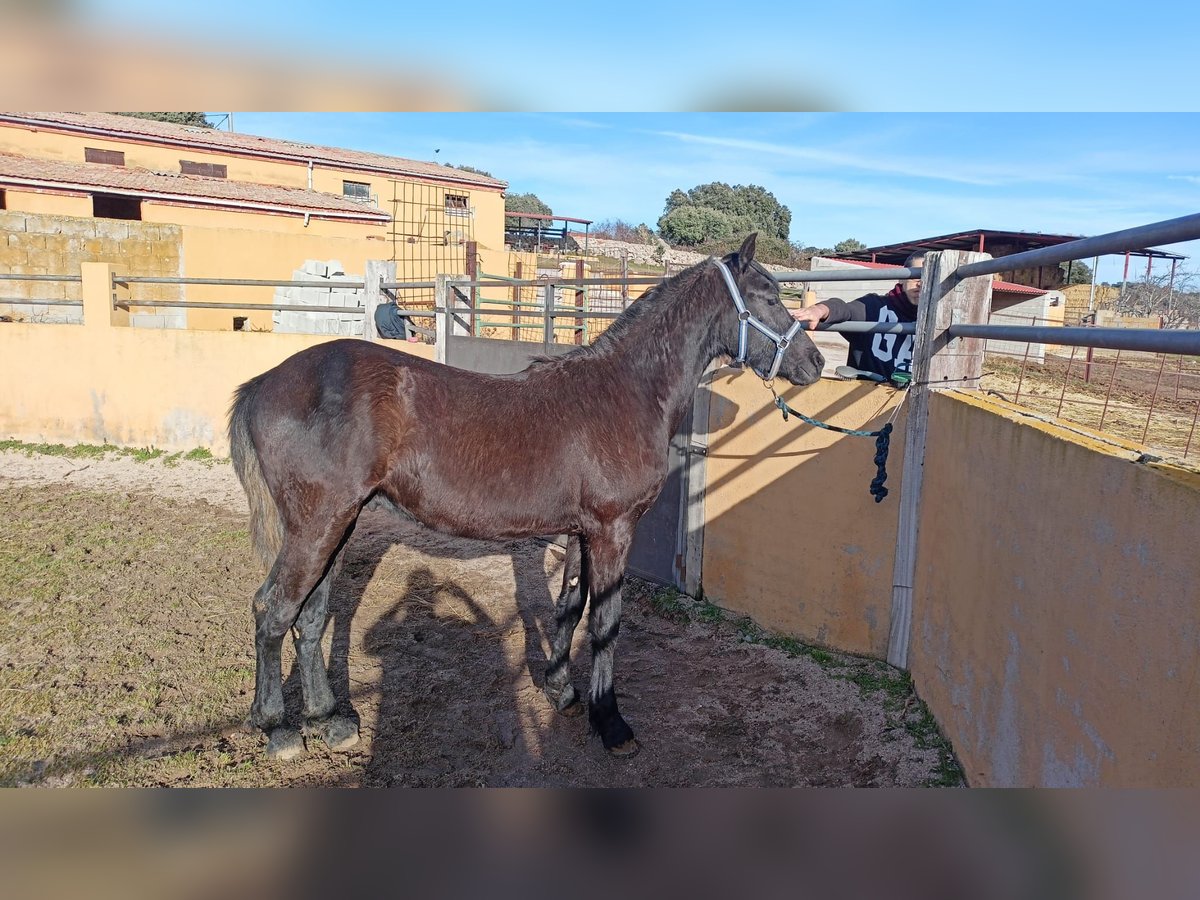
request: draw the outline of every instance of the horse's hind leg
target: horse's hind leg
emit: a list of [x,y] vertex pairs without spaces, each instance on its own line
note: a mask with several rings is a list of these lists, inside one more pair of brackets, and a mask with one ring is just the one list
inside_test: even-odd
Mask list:
[[580,537],[572,534],[568,539],[564,569],[562,590],[555,605],[555,629],[546,671],[544,691],[558,711],[568,716],[576,716],[582,713],[583,709],[571,679],[569,658],[573,634],[582,616],[587,594]]
[[327,624],[328,603],[332,585],[340,570],[345,551],[344,546],[317,586],[304,604],[293,627],[293,638],[301,681],[303,700],[304,734],[321,738],[331,750],[346,750],[358,743],[359,736],[357,724],[348,717],[332,715],[336,702],[330,685],[321,643]]
[[256,662],[255,696],[251,709],[251,723],[269,734],[267,753],[274,758],[289,760],[303,751],[303,742],[298,731],[282,727],[285,713],[282,691],[281,664],[281,647],[284,634],[295,624],[304,602],[323,578],[334,554],[355,518],[356,511],[339,517],[327,517],[319,533],[289,533],[268,577],[254,597]]
[[589,700],[589,717],[592,727],[600,736],[605,748],[614,756],[633,756],[640,749],[633,732],[618,710],[613,678],[614,653],[620,625],[624,571],[634,534],[635,520],[618,520],[595,534],[587,536],[586,550],[590,595],[589,629],[592,647],[593,660]]

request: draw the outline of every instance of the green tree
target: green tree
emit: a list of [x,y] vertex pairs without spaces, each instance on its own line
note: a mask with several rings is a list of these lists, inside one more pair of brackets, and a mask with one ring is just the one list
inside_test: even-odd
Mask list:
[[1067,285],[1078,284],[1090,284],[1093,274],[1091,268],[1085,264],[1079,261],[1070,261],[1069,263],[1065,262],[1060,264],[1060,269],[1065,273]]
[[505,194],[505,213],[532,213],[544,215],[552,215],[552,209],[533,193],[523,193],[519,194]]
[[119,112],[115,114],[136,118],[207,128],[213,128],[203,112]]
[[[696,235],[706,235],[697,240],[680,238],[675,241],[692,246],[713,238],[714,234],[729,228],[765,233],[786,242],[790,227],[791,212],[766,189],[757,185],[729,185],[720,181],[694,187],[687,192],[676,188],[667,198],[663,214],[658,223],[664,239],[672,241],[670,234],[687,235],[694,239]],[[718,215],[683,214],[679,211],[691,208],[707,210]]]
[[714,242],[723,242],[732,238],[740,228],[748,232],[754,230],[752,223],[707,206],[683,205],[665,213],[658,221],[660,234],[668,243],[694,247]]
[[857,239],[850,238],[836,243],[833,249],[836,254],[845,254],[854,253],[866,249],[866,245]]
[[490,172],[468,165],[452,165],[450,166],[459,170],[480,175],[485,177],[494,178],[494,176]]

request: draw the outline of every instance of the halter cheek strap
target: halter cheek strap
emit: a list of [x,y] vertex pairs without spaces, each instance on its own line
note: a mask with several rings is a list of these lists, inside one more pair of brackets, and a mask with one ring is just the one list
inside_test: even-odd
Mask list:
[[714,260],[723,276],[732,299],[738,313],[739,322],[737,358],[731,363],[734,368],[741,368],[747,359],[748,330],[752,327],[773,342],[776,346],[776,352],[769,370],[766,374],[756,370],[757,374],[768,382],[774,379],[782,362],[783,355],[795,334],[803,328],[803,323],[797,319],[785,334],[780,335],[752,314],[747,308],[734,279],[727,266],[720,260]]

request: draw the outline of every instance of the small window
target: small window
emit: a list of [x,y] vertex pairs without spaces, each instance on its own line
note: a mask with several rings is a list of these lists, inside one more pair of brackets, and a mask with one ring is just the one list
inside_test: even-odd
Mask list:
[[371,201],[370,183],[364,183],[349,181],[343,181],[343,196],[348,199],[363,201]]
[[6,200],[5,191],[2,189],[0,189],[0,210],[6,209]]
[[465,195],[445,194],[445,211],[447,215],[464,216],[469,215],[469,197]]
[[194,175],[217,178],[227,178],[227,165],[223,164],[194,162],[189,160],[180,160],[180,168],[181,174],[190,175]]
[[119,166],[125,166],[125,156],[124,152],[104,149],[85,147],[85,160],[88,162]]
[[141,220],[141,198],[103,194],[93,194],[93,216],[99,218],[131,220]]

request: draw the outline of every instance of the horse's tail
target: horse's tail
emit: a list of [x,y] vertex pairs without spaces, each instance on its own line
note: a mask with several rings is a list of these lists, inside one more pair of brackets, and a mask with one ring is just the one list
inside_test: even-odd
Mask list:
[[231,461],[248,499],[250,511],[250,532],[253,545],[265,568],[270,569],[281,548],[283,540],[283,523],[262,472],[257,452],[250,433],[249,422],[251,408],[261,380],[256,378],[241,385],[235,392],[229,415],[229,434]]

